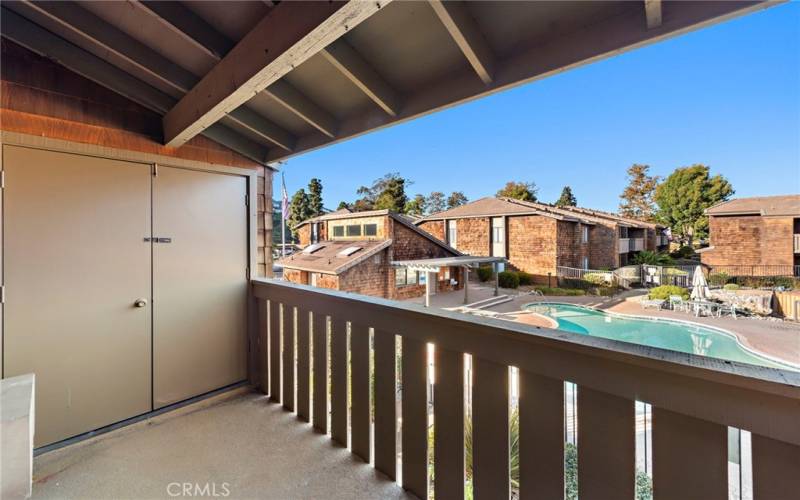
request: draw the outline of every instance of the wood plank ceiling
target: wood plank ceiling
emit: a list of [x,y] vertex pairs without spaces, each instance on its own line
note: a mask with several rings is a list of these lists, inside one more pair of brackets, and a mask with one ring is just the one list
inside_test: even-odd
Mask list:
[[177,147],[200,133],[254,160],[266,164],[552,74],[771,5],[776,2],[585,1],[537,2],[499,1],[361,2],[179,1],[39,1],[18,0],[2,2],[2,35],[164,116],[164,144]]

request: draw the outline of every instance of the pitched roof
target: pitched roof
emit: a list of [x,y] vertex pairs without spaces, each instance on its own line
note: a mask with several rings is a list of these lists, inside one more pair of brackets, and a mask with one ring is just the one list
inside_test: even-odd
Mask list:
[[[292,269],[330,274],[340,274],[350,268],[389,247],[392,243],[391,239],[385,240],[327,240],[320,243],[319,249],[310,254],[304,250],[278,260],[276,264],[288,269]],[[341,254],[342,251],[351,247],[359,249],[350,255]],[[308,246],[306,250],[312,247]]]
[[454,208],[433,214],[416,221],[416,223],[432,220],[480,217],[512,215],[541,215],[555,218],[561,220],[567,220],[579,222],[591,222],[578,215],[558,212],[545,205],[541,205],[508,198],[486,197]]
[[720,203],[707,209],[706,213],[710,215],[736,215],[753,214],[765,216],[800,216],[800,195],[780,195],[776,196],[771,196],[740,198]]

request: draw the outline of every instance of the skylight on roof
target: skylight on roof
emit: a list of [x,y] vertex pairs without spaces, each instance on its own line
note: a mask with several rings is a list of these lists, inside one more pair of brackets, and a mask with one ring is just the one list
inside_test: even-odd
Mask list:
[[363,248],[361,247],[356,246],[352,246],[344,249],[338,253],[338,255],[343,257],[347,257],[357,252]]
[[303,251],[304,254],[312,254],[317,251],[323,248],[324,246],[323,244],[319,243],[315,243],[305,248]]

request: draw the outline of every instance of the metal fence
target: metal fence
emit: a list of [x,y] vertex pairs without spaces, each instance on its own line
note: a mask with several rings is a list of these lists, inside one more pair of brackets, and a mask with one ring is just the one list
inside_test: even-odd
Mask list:
[[794,265],[722,265],[720,266],[707,266],[709,275],[724,274],[734,278],[739,277],[800,277],[800,266]]
[[625,288],[629,288],[634,284],[640,282],[640,266],[628,266],[614,270],[583,269],[561,266],[557,266],[557,276],[559,284],[574,284],[579,281],[589,285],[621,286]]

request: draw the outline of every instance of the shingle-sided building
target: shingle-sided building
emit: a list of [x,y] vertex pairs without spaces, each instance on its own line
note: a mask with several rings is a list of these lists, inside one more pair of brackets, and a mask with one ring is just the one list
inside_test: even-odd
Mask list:
[[[301,222],[297,229],[301,246],[303,250],[280,260],[278,264],[283,267],[284,278],[291,282],[393,299],[402,299],[423,296],[425,292],[425,273],[409,270],[404,267],[392,265],[396,262],[460,256],[459,252],[414,225],[408,217],[385,210],[351,213],[345,209]],[[462,288],[460,266],[443,267],[436,276],[435,291],[447,291]]]
[[746,272],[745,266],[770,266],[770,269],[762,269],[756,274],[786,274],[789,266],[800,266],[800,195],[784,195],[778,196],[739,198],[718,204],[706,210],[709,220],[709,232],[710,246],[701,252],[702,263],[713,267],[728,266],[740,267],[737,272]]
[[540,281],[546,281],[549,274],[555,276],[558,266],[588,269],[613,268],[623,265],[639,250],[661,248],[666,242],[656,225],[617,216],[612,214],[575,207],[561,208],[545,204],[503,198],[487,197],[449,210],[431,215],[417,222],[420,227],[451,246],[468,255],[505,257],[513,267],[532,274]]

